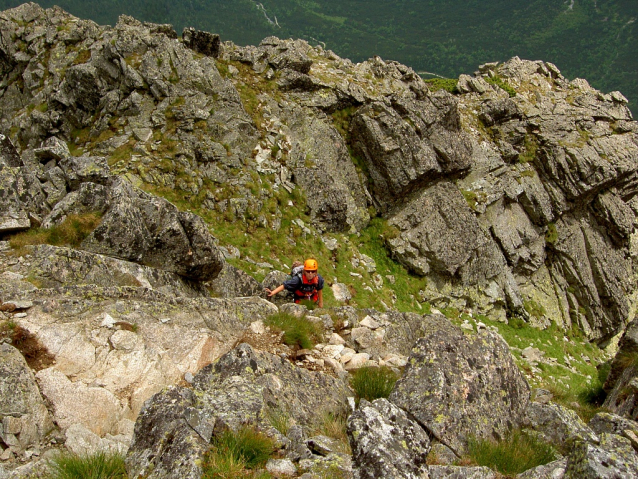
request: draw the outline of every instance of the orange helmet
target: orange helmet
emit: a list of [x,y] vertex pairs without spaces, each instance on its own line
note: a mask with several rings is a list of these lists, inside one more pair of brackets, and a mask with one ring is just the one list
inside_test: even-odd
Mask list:
[[304,263],[304,270],[316,271],[318,268],[318,264],[316,260],[314,259],[307,259]]

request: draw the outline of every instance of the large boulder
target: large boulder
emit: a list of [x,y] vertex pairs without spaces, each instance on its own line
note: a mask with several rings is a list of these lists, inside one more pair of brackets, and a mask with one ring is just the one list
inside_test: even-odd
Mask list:
[[224,259],[216,244],[216,239],[212,236],[201,218],[189,212],[182,212],[166,200],[148,194],[134,187],[124,180],[117,179],[108,191],[108,206],[99,225],[82,243],[82,249],[123,259],[166,270],[192,279],[203,280],[214,279],[223,267]]
[[397,478],[420,478],[427,474],[426,459],[430,449],[430,440],[428,434],[402,410],[385,399],[378,399],[371,403],[362,399],[358,409],[348,419],[348,433],[353,453],[353,459],[355,467],[355,478],[362,479],[371,479],[383,477],[388,479]]
[[462,454],[466,449],[466,439],[471,436],[488,439],[504,438],[510,430],[520,424],[530,398],[530,388],[515,363],[507,345],[501,337],[489,331],[484,331],[474,335],[467,335],[459,328],[445,328],[419,339],[414,346],[403,376],[396,384],[389,398],[395,404],[407,411],[438,440],[453,449],[455,453]]

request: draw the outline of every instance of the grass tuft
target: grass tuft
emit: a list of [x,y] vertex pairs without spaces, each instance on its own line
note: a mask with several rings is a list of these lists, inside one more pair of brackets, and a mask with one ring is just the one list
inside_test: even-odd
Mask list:
[[369,401],[373,401],[379,398],[387,398],[390,394],[395,384],[399,377],[399,375],[391,369],[386,367],[363,367],[354,371],[351,376],[350,383],[358,399],[365,399]]
[[52,459],[49,463],[51,471],[50,479],[125,479],[127,476],[124,461],[124,456],[120,454],[111,454],[103,452],[83,456],[72,454],[61,454]]
[[305,317],[298,318],[291,314],[283,312],[279,312],[272,315],[266,319],[265,324],[275,330],[284,332],[283,339],[284,343],[292,347],[297,347],[303,349],[312,349],[315,343],[321,340],[323,332],[320,325],[309,320]]
[[15,254],[21,255],[25,253],[25,247],[29,245],[48,244],[58,246],[66,245],[77,248],[82,242],[99,224],[101,220],[101,214],[93,212],[91,213],[69,215],[61,224],[48,229],[42,228],[34,228],[27,231],[18,233],[12,236],[9,240],[11,247],[15,250]]
[[348,411],[344,409],[333,411],[327,410],[318,414],[310,431],[312,435],[323,435],[338,440],[340,445],[339,452],[350,454],[352,453],[347,434],[347,425]]
[[264,478],[272,477],[267,473],[252,470],[264,465],[275,450],[274,441],[253,428],[246,426],[235,432],[228,430],[214,438],[211,449],[207,454],[204,462],[202,479],[209,479]]
[[473,438],[468,441],[468,454],[470,459],[478,465],[488,467],[506,475],[515,475],[534,467],[548,463],[556,459],[556,452],[552,446],[532,436],[516,430],[502,441],[477,439]]

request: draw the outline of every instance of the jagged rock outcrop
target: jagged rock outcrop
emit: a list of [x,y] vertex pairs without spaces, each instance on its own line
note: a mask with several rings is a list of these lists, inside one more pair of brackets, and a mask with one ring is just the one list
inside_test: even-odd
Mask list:
[[389,400],[408,412],[438,440],[460,454],[465,453],[466,445],[464,439],[473,436],[481,438],[502,438],[522,421],[530,396],[529,386],[516,366],[505,342],[497,335],[488,331],[479,332],[474,336],[466,336],[461,329],[455,327],[452,333],[445,327],[425,337],[418,339],[411,353],[404,373],[394,387]]

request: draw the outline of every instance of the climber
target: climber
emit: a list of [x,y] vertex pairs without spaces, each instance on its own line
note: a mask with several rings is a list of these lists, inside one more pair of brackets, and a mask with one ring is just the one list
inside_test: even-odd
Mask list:
[[318,274],[318,262],[314,259],[307,259],[303,265],[303,269],[300,273],[295,267],[293,271],[292,279],[288,280],[273,290],[265,288],[269,298],[284,290],[290,291],[295,296],[295,303],[299,303],[303,300],[309,300],[314,302],[321,308],[323,308],[323,295],[322,290],[324,286],[324,280],[322,276]]

